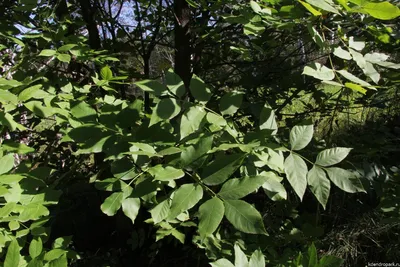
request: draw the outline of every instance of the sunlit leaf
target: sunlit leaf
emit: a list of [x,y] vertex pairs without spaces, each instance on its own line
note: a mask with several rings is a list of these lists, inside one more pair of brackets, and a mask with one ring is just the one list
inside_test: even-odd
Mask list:
[[320,152],[317,157],[315,164],[325,167],[327,167],[336,164],[340,162],[345,158],[346,158],[352,149],[351,148],[337,147],[336,148],[326,149]]
[[285,172],[287,176],[287,178],[290,184],[295,191],[301,200],[302,199],[306,189],[307,185],[307,177],[308,169],[306,164],[303,159],[295,154],[291,153],[286,159],[284,163],[285,168]]
[[311,124],[309,125],[297,125],[292,128],[290,132],[290,139],[291,149],[294,150],[300,150],[306,147],[312,139],[314,131],[313,125]]

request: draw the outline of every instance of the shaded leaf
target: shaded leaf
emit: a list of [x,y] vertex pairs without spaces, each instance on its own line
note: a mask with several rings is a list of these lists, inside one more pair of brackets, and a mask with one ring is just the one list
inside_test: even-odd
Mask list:
[[317,166],[315,166],[308,172],[307,177],[308,184],[310,187],[310,189],[324,209],[326,208],[326,204],[328,200],[330,192],[330,182],[327,178],[325,173],[322,169]]
[[208,185],[217,185],[222,183],[226,181],[239,167],[244,158],[244,154],[234,154],[225,156],[217,159],[213,161],[208,165],[204,169],[201,176],[203,178],[203,182]]
[[199,223],[198,228],[199,234],[203,237],[207,236],[213,233],[217,229],[221,222],[223,218],[225,210],[223,203],[219,198],[215,197],[209,200],[202,204],[199,208]]
[[228,220],[236,229],[245,233],[254,234],[262,234],[266,235],[266,233],[261,215],[253,206],[246,202],[241,200],[224,200],[225,211],[225,215]]
[[168,166],[164,167],[161,165],[156,165],[148,170],[149,173],[153,176],[155,180],[164,181],[168,181],[175,180],[181,178],[185,175],[183,171],[181,169],[177,169],[171,166]]
[[190,91],[193,97],[198,101],[202,103],[207,103],[211,97],[212,94],[211,91],[206,85],[203,80],[201,80],[198,76],[194,75],[193,76],[190,82]]
[[11,170],[14,166],[14,154],[8,154],[0,158],[0,175],[6,173]]
[[170,212],[167,219],[175,219],[178,215],[187,210],[191,208],[198,203],[198,202],[203,196],[203,190],[201,186],[193,184],[185,184],[175,191],[173,198],[171,202],[171,207]]
[[122,210],[125,215],[129,218],[130,218],[133,224],[138,214],[140,207],[140,203],[141,203],[139,198],[127,198],[122,201]]
[[167,91],[167,88],[163,85],[157,81],[151,80],[141,80],[143,81],[136,82],[135,85],[136,85],[141,89],[146,92],[148,92],[152,93],[157,96],[161,96],[163,94]]
[[243,97],[243,93],[235,92],[230,92],[226,94],[221,98],[220,102],[219,107],[221,114],[226,115],[231,115],[235,114],[240,107],[242,103]]
[[262,187],[267,195],[271,200],[276,201],[284,199],[287,199],[287,193],[284,187],[281,183],[282,178],[278,176],[273,172],[269,172],[261,174],[267,178],[267,179],[263,185],[262,186]]
[[177,116],[181,110],[181,108],[176,99],[170,98],[163,98],[158,102],[153,111],[150,122],[149,127],[161,121],[169,120]]
[[218,194],[218,195],[224,199],[238,199],[242,198],[255,191],[269,179],[265,176],[259,176],[251,177],[247,177],[231,179],[225,183],[223,185],[221,189]]
[[101,211],[102,209],[103,213],[109,216],[111,216],[115,215],[122,205],[122,201],[124,200],[124,193],[122,192],[115,192],[105,199],[105,200],[101,206]]
[[186,110],[181,119],[180,128],[180,137],[181,141],[182,139],[198,130],[199,130],[202,121],[206,114],[205,110],[201,107],[195,106],[193,106]]
[[170,206],[169,199],[167,199],[161,202],[156,206],[152,209],[150,210],[151,216],[153,220],[154,223],[157,224],[166,218],[167,218],[168,215],[170,210]]
[[361,182],[357,176],[353,173],[347,170],[340,168],[334,167],[330,167],[332,168],[326,168],[325,171],[326,171],[328,175],[330,180],[338,187],[344,191],[349,193],[364,192],[366,192],[365,191]]

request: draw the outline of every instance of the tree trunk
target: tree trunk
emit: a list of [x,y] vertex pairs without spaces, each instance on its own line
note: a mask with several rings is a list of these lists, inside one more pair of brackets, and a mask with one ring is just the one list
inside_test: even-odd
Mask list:
[[101,48],[101,41],[100,39],[96,21],[95,17],[96,9],[95,5],[92,6],[89,0],[79,0],[79,3],[81,7],[82,16],[86,24],[89,36],[89,44],[90,48],[94,49],[98,49]]
[[189,6],[186,0],[174,0],[175,26],[175,72],[180,76],[184,83],[186,88],[187,92],[189,92],[189,88],[190,80],[192,75],[191,70],[191,44],[190,31],[191,11]]

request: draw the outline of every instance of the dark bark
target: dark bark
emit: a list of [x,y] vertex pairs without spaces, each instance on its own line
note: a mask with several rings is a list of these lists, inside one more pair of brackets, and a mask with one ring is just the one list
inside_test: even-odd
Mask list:
[[192,75],[191,70],[191,40],[190,33],[191,11],[189,6],[186,0],[174,0],[175,26],[175,72],[180,76],[184,83],[187,91],[188,92],[190,81]]
[[89,46],[93,49],[97,49],[101,48],[101,42],[98,30],[95,16],[96,14],[96,6],[91,4],[92,3],[88,0],[79,0],[79,2],[81,9],[83,20],[85,21],[86,25],[89,35]]

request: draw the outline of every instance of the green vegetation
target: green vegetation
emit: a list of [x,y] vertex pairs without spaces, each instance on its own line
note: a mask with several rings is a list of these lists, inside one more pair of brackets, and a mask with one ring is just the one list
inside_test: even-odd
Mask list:
[[400,186],[399,173],[400,139],[399,84],[400,10],[396,1],[360,0],[260,0],[256,1],[122,0],[2,0],[0,8],[0,75],[0,267],[117,266],[211,266],[215,267],[312,266],[364,266],[369,262],[400,262]]

